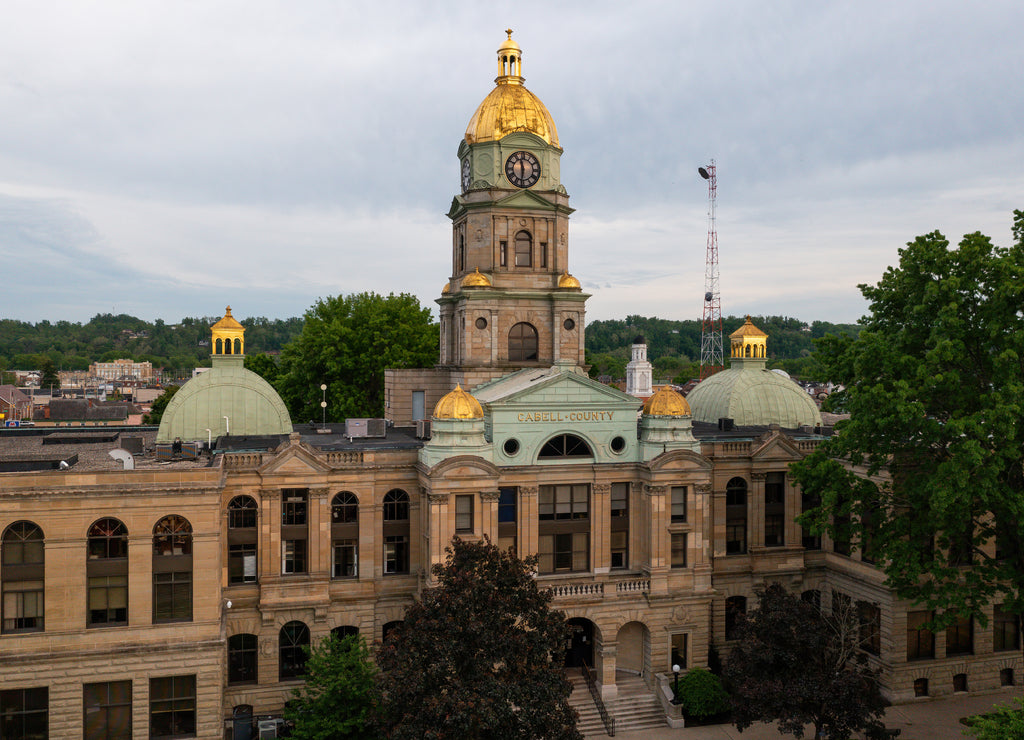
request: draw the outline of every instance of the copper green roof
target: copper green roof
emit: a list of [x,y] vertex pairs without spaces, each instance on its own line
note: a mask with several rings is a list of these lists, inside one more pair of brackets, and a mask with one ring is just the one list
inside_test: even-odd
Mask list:
[[809,395],[793,381],[765,368],[765,360],[745,360],[733,357],[730,369],[717,373],[698,384],[687,397],[695,421],[715,423],[721,418],[732,418],[737,426],[748,426],[777,424],[784,428],[795,428],[805,425],[821,425],[821,415],[816,405]]
[[179,437],[182,441],[206,440],[210,434],[214,439],[228,433],[232,435],[262,435],[287,434],[293,432],[290,417],[281,398],[269,383],[257,374],[244,368],[242,355],[214,356],[212,368],[188,381],[174,396],[164,412],[157,436],[157,442],[169,442]]

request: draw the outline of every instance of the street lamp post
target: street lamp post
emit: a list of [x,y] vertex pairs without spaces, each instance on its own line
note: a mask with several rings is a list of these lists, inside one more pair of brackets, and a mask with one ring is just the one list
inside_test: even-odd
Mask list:
[[320,388],[322,392],[322,399],[321,403],[322,413],[322,429],[326,428],[326,409],[327,405],[326,398],[326,394],[327,384],[321,384]]
[[678,696],[678,689],[679,673],[681,669],[680,665],[676,664],[672,664],[672,669],[674,676],[674,703],[678,703],[679,699]]

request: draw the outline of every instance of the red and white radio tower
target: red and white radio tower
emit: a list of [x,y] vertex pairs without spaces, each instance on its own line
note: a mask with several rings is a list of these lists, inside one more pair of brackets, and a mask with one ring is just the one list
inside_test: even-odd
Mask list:
[[721,305],[719,286],[718,248],[716,226],[716,202],[717,180],[715,163],[713,158],[706,167],[699,167],[698,172],[708,183],[709,204],[708,209],[708,226],[705,275],[705,288],[702,323],[700,369],[700,379],[702,380],[724,369]]

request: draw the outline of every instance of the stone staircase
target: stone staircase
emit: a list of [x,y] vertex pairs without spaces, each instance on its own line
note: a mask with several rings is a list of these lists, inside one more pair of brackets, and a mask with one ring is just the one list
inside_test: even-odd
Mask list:
[[[667,726],[665,716],[655,696],[639,676],[619,671],[616,676],[618,691],[617,698],[605,704],[610,714],[615,720],[616,733],[630,732]],[[570,697],[570,703],[577,711],[579,715],[578,728],[585,738],[602,738],[608,736],[604,725],[584,679],[577,669],[569,669],[568,677],[573,685],[573,691]]]

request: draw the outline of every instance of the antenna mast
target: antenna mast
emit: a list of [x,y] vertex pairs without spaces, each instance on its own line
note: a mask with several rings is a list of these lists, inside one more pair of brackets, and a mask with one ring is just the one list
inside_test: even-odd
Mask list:
[[702,380],[724,369],[721,305],[719,283],[718,249],[716,225],[716,207],[717,179],[715,162],[713,158],[706,167],[699,167],[698,171],[702,178],[708,181],[708,226],[705,274],[705,287],[702,324],[700,368],[700,379]]

